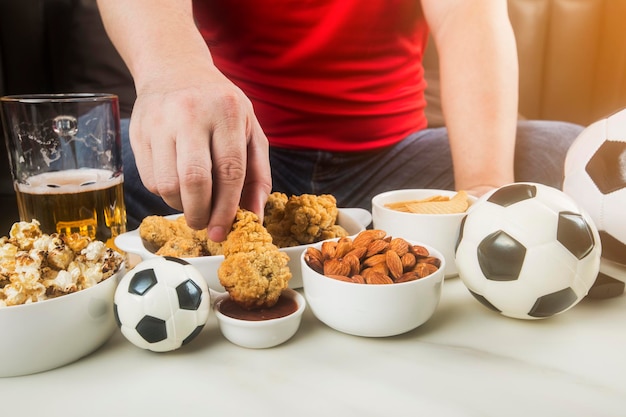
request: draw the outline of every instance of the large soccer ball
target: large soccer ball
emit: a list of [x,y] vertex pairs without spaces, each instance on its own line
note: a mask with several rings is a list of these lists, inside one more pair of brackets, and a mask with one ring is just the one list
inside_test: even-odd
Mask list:
[[620,280],[622,292],[626,275],[621,268],[604,267],[611,264],[626,265],[626,108],[587,127],[574,142],[568,152],[565,163],[563,191],[570,196],[589,213],[599,231],[602,244],[603,271],[607,271],[607,277]]
[[119,281],[114,297],[114,312],[119,327],[125,338],[138,347],[157,352],[163,352],[177,349],[193,340],[200,332],[208,320],[210,309],[210,297],[207,283],[196,268],[183,260],[171,257],[161,257],[140,262]]
[[456,262],[460,278],[474,297],[487,307],[508,317],[523,319],[541,319],[565,312],[579,302],[587,293],[594,282],[599,271],[601,246],[597,229],[588,215],[569,197],[558,189],[535,183],[515,183],[500,188],[481,197],[472,205],[462,223],[456,250]]

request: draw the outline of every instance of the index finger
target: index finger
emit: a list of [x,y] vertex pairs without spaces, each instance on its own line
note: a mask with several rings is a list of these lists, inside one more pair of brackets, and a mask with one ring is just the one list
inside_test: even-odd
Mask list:
[[240,202],[247,169],[247,149],[245,131],[241,128],[234,129],[216,129],[211,140],[212,176],[213,180],[212,185],[211,207],[208,228],[208,239],[219,242],[224,240],[230,229]]
[[176,167],[180,190],[180,198],[186,222],[193,229],[200,230],[207,227],[211,213],[211,204],[213,197],[212,158],[210,147],[210,133],[205,126],[200,125],[197,129],[179,131],[176,142]]

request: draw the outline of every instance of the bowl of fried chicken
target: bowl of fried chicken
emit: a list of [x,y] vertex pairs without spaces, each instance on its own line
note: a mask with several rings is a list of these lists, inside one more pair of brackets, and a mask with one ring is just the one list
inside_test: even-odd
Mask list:
[[[367,210],[356,208],[338,208],[333,195],[313,195],[307,194],[289,197],[285,194],[276,192],[270,195],[266,205],[262,225],[270,235],[272,242],[288,259],[288,267],[293,275],[288,284],[290,288],[302,288],[300,255],[307,247],[324,240],[353,235],[365,229],[371,223],[371,215]],[[137,255],[143,260],[159,256],[172,256],[184,259],[197,268],[203,275],[212,291],[225,292],[216,272],[224,259],[223,242],[213,242],[208,239],[206,230],[194,230],[187,226],[183,213],[167,216],[147,216],[137,229],[118,236],[115,241],[116,246],[128,253]]]

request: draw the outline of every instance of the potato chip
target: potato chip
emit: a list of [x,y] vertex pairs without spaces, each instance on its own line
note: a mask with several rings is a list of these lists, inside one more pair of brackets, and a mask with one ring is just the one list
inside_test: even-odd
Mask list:
[[418,200],[410,200],[385,204],[387,208],[403,212],[421,214],[447,214],[462,213],[466,211],[469,206],[469,202],[465,191],[461,190],[452,197],[437,195]]

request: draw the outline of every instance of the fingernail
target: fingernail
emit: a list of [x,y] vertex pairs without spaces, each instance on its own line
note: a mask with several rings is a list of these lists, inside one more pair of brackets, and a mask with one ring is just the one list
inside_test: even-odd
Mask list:
[[227,234],[225,228],[220,226],[215,226],[208,229],[207,234],[209,239],[215,242],[221,242],[225,240]]

